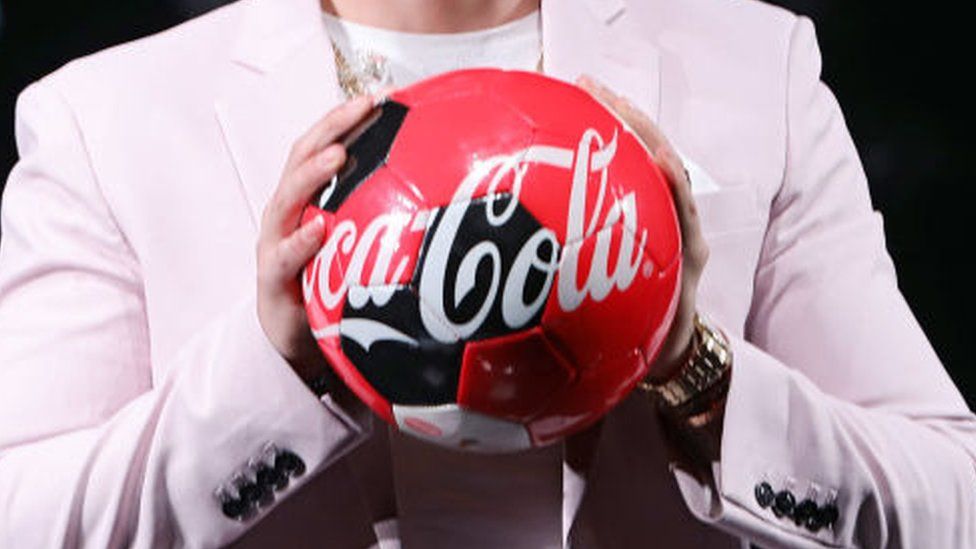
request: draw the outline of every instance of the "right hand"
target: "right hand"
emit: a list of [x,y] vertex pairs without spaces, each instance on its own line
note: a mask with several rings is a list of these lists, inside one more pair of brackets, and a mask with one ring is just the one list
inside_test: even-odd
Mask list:
[[277,188],[264,209],[257,245],[257,310],[261,326],[271,343],[302,379],[308,381],[328,367],[311,334],[305,313],[300,276],[303,268],[319,251],[325,235],[323,220],[318,217],[299,227],[302,210],[317,191],[339,171],[346,159],[345,147],[337,141],[368,114],[374,104],[374,96],[361,96],[335,107],[293,144]]

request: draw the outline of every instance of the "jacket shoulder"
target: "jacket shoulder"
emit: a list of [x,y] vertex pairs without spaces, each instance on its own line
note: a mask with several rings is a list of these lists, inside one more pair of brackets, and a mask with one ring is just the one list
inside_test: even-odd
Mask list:
[[788,9],[758,0],[625,0],[628,12],[634,13],[636,18],[657,27],[687,26],[696,27],[710,27],[718,29],[738,29],[744,31],[774,32],[794,25],[798,16]]
[[768,3],[754,0],[626,0],[631,24],[647,30],[647,36],[667,48],[683,54],[689,52],[718,55],[715,59],[747,63],[770,61],[780,64],[788,51],[791,39],[800,18],[791,11]]
[[171,93],[182,84],[189,88],[199,89],[223,62],[228,58],[234,32],[240,19],[242,0],[217,8],[162,31],[100,50],[71,60],[39,79],[48,82],[64,94],[85,103],[85,96],[97,93],[111,96],[129,90],[138,89],[145,91],[146,86],[164,88]]

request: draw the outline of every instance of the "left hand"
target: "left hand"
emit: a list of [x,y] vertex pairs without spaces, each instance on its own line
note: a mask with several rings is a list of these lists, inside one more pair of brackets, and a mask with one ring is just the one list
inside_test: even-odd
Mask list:
[[660,383],[672,376],[682,365],[690,353],[693,339],[693,318],[696,308],[697,287],[709,254],[708,246],[703,237],[691,190],[691,184],[681,159],[659,129],[649,117],[627,100],[617,95],[587,75],[577,78],[577,84],[618,115],[645,144],[655,161],[665,174],[669,184],[678,216],[682,239],[682,272],[679,301],[671,329],[658,356],[650,366],[646,380],[653,383]]

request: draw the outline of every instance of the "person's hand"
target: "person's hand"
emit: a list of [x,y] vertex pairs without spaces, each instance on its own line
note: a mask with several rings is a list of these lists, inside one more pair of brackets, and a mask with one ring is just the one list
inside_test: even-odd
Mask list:
[[323,219],[319,216],[299,227],[302,210],[317,190],[333,177],[346,161],[345,147],[337,141],[369,113],[373,105],[373,96],[362,96],[335,107],[293,144],[277,188],[264,209],[257,245],[257,310],[261,326],[270,342],[301,378],[307,381],[328,367],[311,334],[304,307],[300,277],[303,267],[318,253],[325,235]]
[[682,238],[682,272],[679,302],[672,327],[655,362],[650,367],[647,381],[660,382],[667,379],[681,367],[691,350],[694,329],[693,320],[696,304],[698,283],[709,255],[709,249],[702,235],[699,218],[694,204],[689,178],[681,160],[668,141],[650,118],[625,99],[619,96],[585,74],[577,80],[577,84],[618,115],[646,145],[655,161],[665,174],[673,196],[678,216]]

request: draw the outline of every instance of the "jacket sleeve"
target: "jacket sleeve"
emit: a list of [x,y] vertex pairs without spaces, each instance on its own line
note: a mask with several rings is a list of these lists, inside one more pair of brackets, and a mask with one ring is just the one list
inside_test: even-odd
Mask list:
[[[793,29],[788,63],[786,171],[773,203],[754,283],[755,290],[744,338],[733,338],[734,365],[726,408],[720,458],[703,481],[678,469],[675,476],[686,503],[698,518],[765,547],[976,547],[976,420],[952,382],[899,291],[893,263],[886,249],[881,214],[873,210],[865,176],[836,99],[820,80],[820,53],[810,19],[799,18]],[[764,482],[781,500],[769,502]],[[831,505],[838,511],[830,524]],[[820,519],[805,519],[814,510]]]
[[327,395],[320,401],[295,375],[267,339],[257,319],[254,294],[244,295],[185,343],[170,364],[150,364],[150,339],[138,259],[114,220],[89,163],[84,140],[70,108],[53,83],[44,78],[23,90],[16,105],[16,137],[21,158],[9,175],[2,201],[0,253],[0,547],[220,546],[237,537],[255,521],[228,520],[215,493],[222,487],[232,500],[239,488],[227,464],[239,464],[243,480],[252,479],[260,460],[272,466],[276,455],[288,450],[304,464],[283,460],[295,474],[288,486],[275,493],[278,502],[367,437],[371,426],[363,408],[341,407]]

